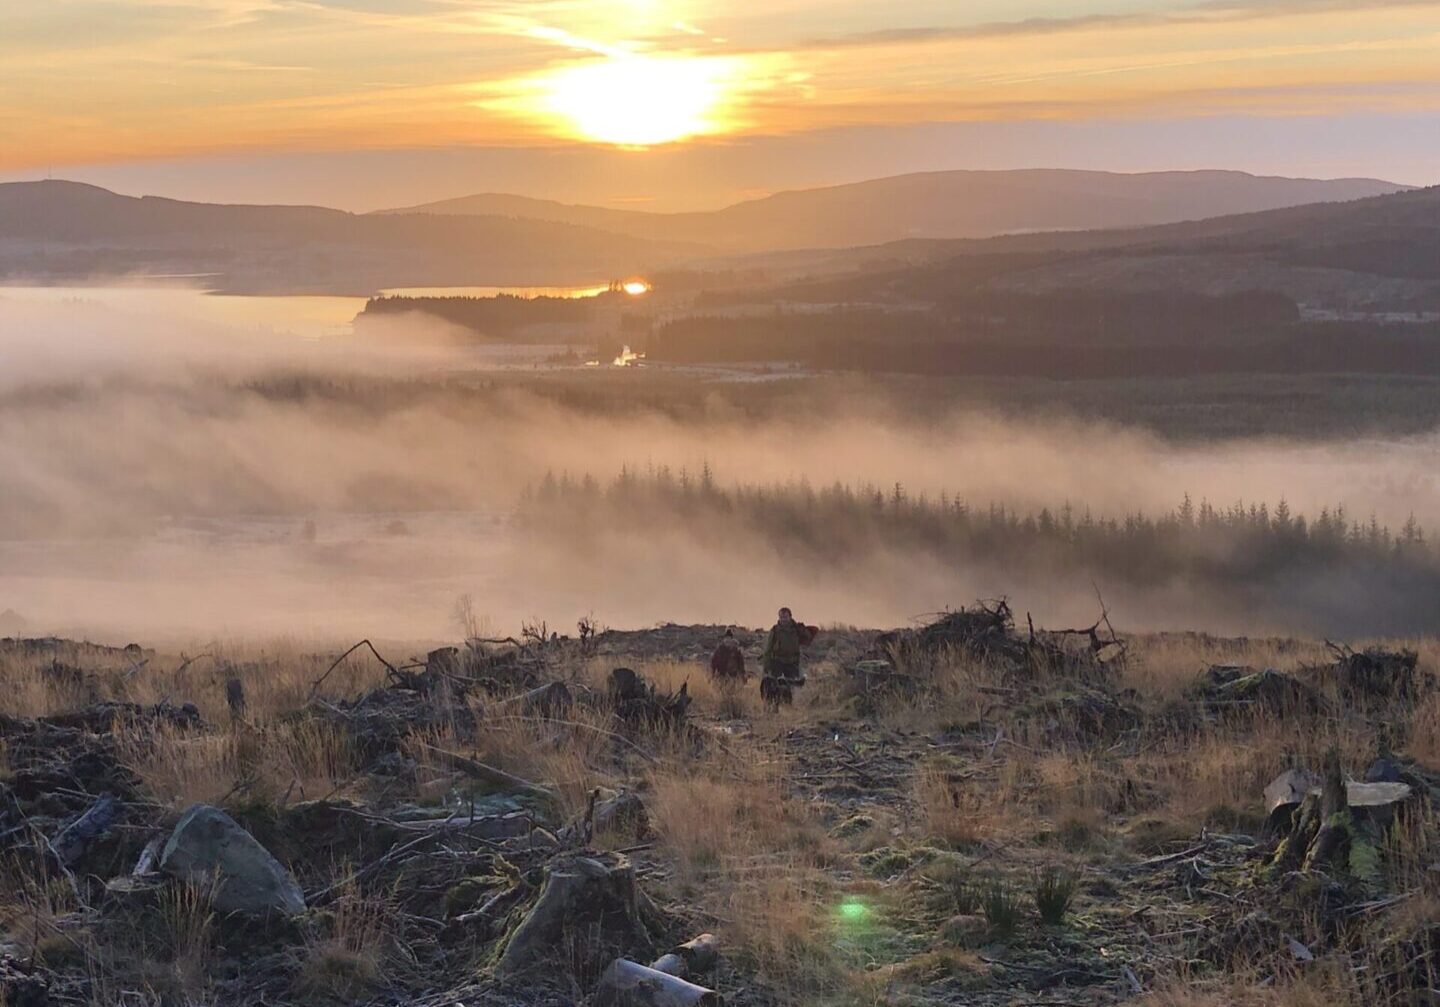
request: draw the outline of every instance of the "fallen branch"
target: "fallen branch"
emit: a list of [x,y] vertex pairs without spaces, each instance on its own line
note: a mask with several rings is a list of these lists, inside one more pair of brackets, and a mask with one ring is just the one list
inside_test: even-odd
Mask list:
[[[457,823],[455,814],[438,826],[409,841],[394,847],[375,860],[308,898],[306,903],[312,907],[322,904],[337,892],[386,865],[393,862],[424,844],[462,831],[474,823],[470,818]],[[482,837],[470,837],[479,842],[494,846],[492,842]]]
[[655,756],[631,740],[618,733],[593,725],[575,721],[519,715],[508,715],[499,717],[485,717],[485,724],[513,722],[572,727],[589,731],[620,742],[653,764],[658,764],[660,760]]
[[314,699],[320,687],[340,664],[351,654],[363,646],[368,648],[378,661],[385,666],[392,677],[399,677],[399,670],[382,656],[381,656],[368,638],[360,641],[341,654],[313,684],[308,697]]
[[1209,848],[1210,844],[1208,841],[1179,852],[1156,857],[1118,868],[1123,871],[1141,870],[1164,866],[1204,852]]
[[552,800],[557,796],[552,789],[524,779],[466,756],[420,742],[420,747],[438,757],[447,765],[465,774],[496,786],[529,793]]

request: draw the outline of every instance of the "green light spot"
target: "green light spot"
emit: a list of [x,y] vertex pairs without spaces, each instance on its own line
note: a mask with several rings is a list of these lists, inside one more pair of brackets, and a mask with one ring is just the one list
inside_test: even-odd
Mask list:
[[839,907],[839,915],[843,921],[855,923],[861,922],[868,916],[870,911],[869,907],[862,902],[855,900],[848,900],[841,903]]

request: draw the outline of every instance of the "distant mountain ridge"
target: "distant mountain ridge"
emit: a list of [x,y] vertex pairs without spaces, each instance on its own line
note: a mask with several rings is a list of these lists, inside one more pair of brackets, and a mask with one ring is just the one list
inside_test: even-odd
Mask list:
[[811,279],[799,279],[765,294],[785,300],[929,302],[958,290],[992,289],[1034,293],[1062,291],[1182,292],[1213,296],[1271,290],[1315,309],[1367,313],[1440,311],[1440,189],[1439,185],[1340,203],[1314,204],[1143,228],[1001,236],[982,240],[911,242],[807,257]]
[[783,192],[710,212],[665,214],[562,203],[505,194],[482,194],[387,211],[377,214],[486,215],[544,220],[593,227],[637,237],[707,246],[727,254],[871,245],[906,239],[978,238],[1023,232],[1129,228],[1266,210],[1319,202],[1338,202],[1404,191],[1410,187],[1373,179],[1312,180],[1253,175],[1232,171],[1196,171],[1129,174],[1061,169],[1027,169],[1006,171],[950,171],[909,174],[835,186]]
[[[91,185],[57,180],[0,184],[0,278],[71,282],[124,275],[215,273],[217,286],[235,292],[371,293],[392,286],[578,285],[685,266],[711,268],[728,257],[757,269],[790,259],[810,274],[833,272],[848,262],[876,271],[977,251],[1119,247],[1141,241],[1202,239],[1243,225],[1244,217],[1213,215],[1257,210],[1282,214],[1254,226],[1283,226],[1288,211],[1308,220],[1309,206],[1343,209],[1374,193],[1405,194],[1407,187],[1370,180],[1315,181],[1256,177],[1230,171],[1129,175],[1055,170],[931,173],[778,194],[711,213],[661,214],[580,206],[496,194],[432,205],[432,210],[365,214],[313,206],[208,204],[145,196],[125,196]],[[434,211],[433,206],[461,206],[465,212]]]
[[130,197],[79,182],[46,181],[0,184],[0,276],[48,281],[122,275],[215,273],[224,289],[248,292],[269,291],[367,294],[387,286],[537,284],[605,281],[692,254],[699,250],[558,222],[507,217],[448,218],[429,215],[370,216],[315,206],[235,205],[188,202],[152,196]]

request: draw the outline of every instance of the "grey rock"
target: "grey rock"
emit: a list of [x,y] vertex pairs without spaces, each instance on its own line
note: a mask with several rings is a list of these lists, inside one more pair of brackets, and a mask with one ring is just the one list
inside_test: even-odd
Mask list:
[[262,845],[223,811],[205,804],[196,804],[186,811],[167,842],[160,860],[161,870],[173,877],[211,890],[214,908],[221,912],[238,912],[255,915],[274,913],[297,915],[305,910],[304,895],[292,876]]

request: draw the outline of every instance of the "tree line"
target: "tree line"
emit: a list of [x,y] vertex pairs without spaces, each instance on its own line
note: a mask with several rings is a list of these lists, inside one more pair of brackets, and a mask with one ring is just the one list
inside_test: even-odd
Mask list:
[[941,564],[1000,564],[1021,574],[1063,572],[1141,588],[1179,583],[1203,591],[1321,593],[1333,586],[1335,604],[1349,603],[1342,595],[1353,591],[1365,606],[1381,598],[1398,609],[1392,631],[1432,631],[1440,620],[1432,601],[1440,590],[1440,552],[1413,516],[1395,530],[1373,517],[1354,516],[1343,506],[1328,507],[1311,516],[1295,513],[1286,501],[1221,504],[1186,497],[1165,513],[1100,514],[1072,503],[1026,510],[999,503],[975,503],[951,494],[912,493],[899,483],[890,486],[834,484],[817,488],[804,481],[768,485],[719,483],[707,467],[695,472],[657,467],[640,472],[629,468],[605,483],[590,476],[550,475],[524,492],[517,517],[522,525],[546,533],[602,537],[620,526],[638,530],[680,526],[697,539],[719,547],[758,542],[775,555],[819,569],[841,567],[881,552],[923,555]]

